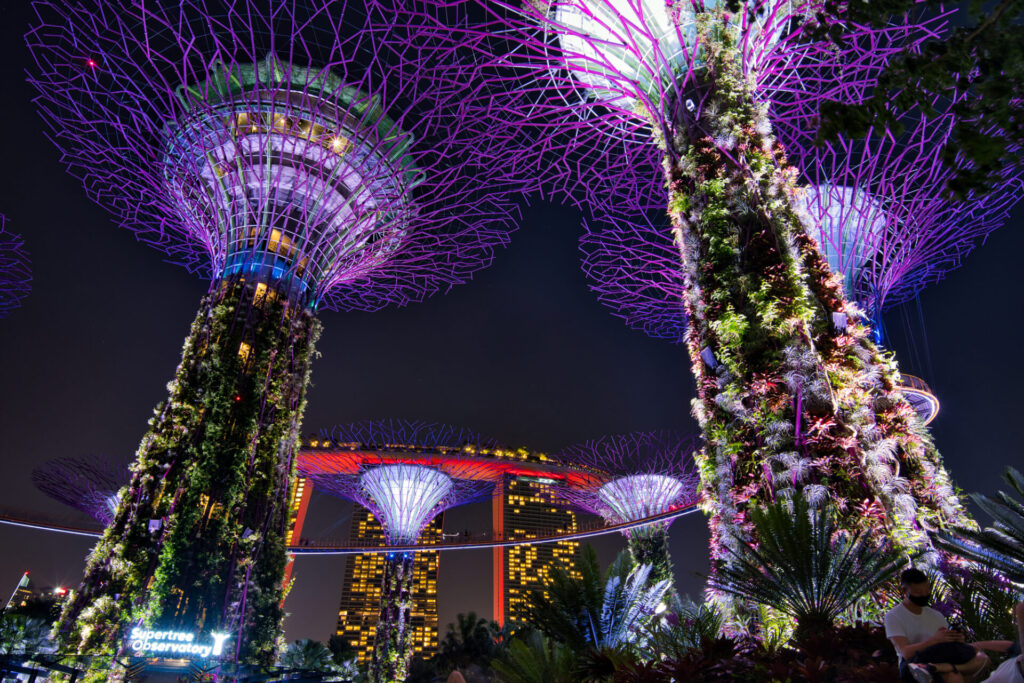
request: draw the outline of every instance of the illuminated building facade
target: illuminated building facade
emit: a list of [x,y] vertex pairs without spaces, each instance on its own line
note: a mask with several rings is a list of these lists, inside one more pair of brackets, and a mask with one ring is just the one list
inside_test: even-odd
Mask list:
[[[302,530],[313,489],[313,484],[306,477],[296,477],[295,484],[291,490],[287,508],[286,547],[301,543]],[[294,564],[294,556],[289,552],[283,584],[286,590],[291,580]]]
[[[524,620],[532,592],[542,590],[550,583],[552,570],[557,567],[567,570],[573,577],[582,578],[578,570],[580,542],[576,541],[560,541],[552,543],[493,548],[493,617],[499,624]],[[553,481],[542,477],[506,474],[497,485],[491,505],[495,538],[525,539],[549,535],[554,531],[577,531],[579,526],[578,514],[554,503]],[[522,448],[514,452],[497,452],[498,457],[512,457],[533,462],[545,462],[549,457],[540,453],[529,453]]]
[[[386,555],[377,553],[350,556],[346,562],[336,633],[346,639],[355,649],[361,664],[369,663],[372,656],[379,617],[383,576],[385,571]],[[412,607],[410,611],[410,624],[413,655],[428,658],[438,651],[438,619],[437,590],[439,559],[439,552],[420,552],[415,554],[413,569]],[[349,540],[352,545],[386,545],[384,531],[372,512],[359,504],[354,506]],[[422,532],[419,544],[436,544],[442,540],[443,513],[434,518]]]

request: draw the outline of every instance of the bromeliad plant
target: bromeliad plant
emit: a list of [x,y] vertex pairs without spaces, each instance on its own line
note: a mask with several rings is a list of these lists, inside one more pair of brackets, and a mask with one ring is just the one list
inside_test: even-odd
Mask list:
[[759,543],[745,543],[730,551],[732,561],[719,567],[710,583],[716,589],[751,602],[769,606],[795,620],[794,641],[801,643],[818,633],[831,629],[841,615],[863,597],[894,576],[907,565],[908,556],[864,531],[851,531],[840,528],[834,509],[813,509],[798,495],[789,503],[776,503],[751,511],[750,516]]

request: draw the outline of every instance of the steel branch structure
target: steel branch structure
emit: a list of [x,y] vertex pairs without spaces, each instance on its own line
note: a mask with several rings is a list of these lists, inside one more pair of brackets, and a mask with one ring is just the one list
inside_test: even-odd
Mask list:
[[[817,145],[809,126],[786,126],[780,132],[807,188],[804,198],[808,231],[817,238],[832,271],[842,277],[845,291],[874,318],[887,309],[913,299],[924,287],[943,278],[949,271],[960,266],[970,251],[1007,220],[1024,187],[1023,172],[1016,168],[1006,168],[992,193],[979,197],[975,192],[954,200],[945,189],[954,172],[941,156],[956,120],[955,107],[962,97],[934,96],[928,112],[914,111],[902,114],[904,130],[897,134],[874,126],[859,140],[843,138],[824,146]],[[962,165],[967,162],[959,155],[954,164]]]
[[[433,77],[433,67],[451,51],[451,38],[423,33],[382,6],[351,7],[341,0],[298,0],[285,3],[122,0],[111,4],[39,2],[27,42],[37,65],[29,73],[39,111],[70,172],[81,178],[88,194],[140,239],[212,283],[191,330],[169,398],[160,405],[138,452],[132,480],[108,531],[93,551],[82,586],[69,600],[59,628],[66,643],[84,653],[117,653],[125,647],[123,632],[139,619],[173,629],[232,632],[234,660],[269,663],[280,628],[287,514],[295,451],[321,309],[368,310],[409,303],[467,280],[507,239],[515,208],[477,160],[481,142],[462,128],[464,99]],[[447,70],[474,66],[445,60]]]
[[[574,506],[602,517],[608,524],[623,524],[662,514],[673,509],[695,505],[700,496],[699,478],[694,463],[694,455],[700,448],[699,436],[665,432],[652,432],[609,436],[568,447],[558,453],[558,460],[595,472],[596,476],[589,482],[575,486],[561,485],[556,487],[557,494]],[[625,532],[629,540],[629,548],[636,562],[653,565],[651,582],[666,580],[674,582],[668,544],[667,523],[656,523],[647,526],[632,528]]]
[[[879,29],[819,15],[818,19],[843,35],[842,50],[815,30],[819,25],[805,19],[822,8],[815,0],[748,0],[735,15],[713,0],[687,0],[669,5],[649,0],[555,0],[530,4],[495,0],[422,0],[430,8],[421,19],[444,33],[459,25],[466,43],[491,58],[491,70],[477,77],[487,85],[474,91],[475,123],[501,118],[505,125],[487,128],[488,147],[518,185],[554,196],[565,196],[587,208],[594,197],[592,181],[619,167],[642,150],[659,149],[674,157],[683,138],[710,134],[702,120],[722,113],[708,69],[708,45],[728,40],[740,70],[760,108],[773,125],[806,122],[806,108],[823,101],[858,102],[870,92],[880,70],[893,55],[942,34],[947,15],[923,19],[903,18]],[[469,3],[482,5],[488,19],[461,30],[462,14]],[[456,71],[451,81],[464,76]]]
[[63,457],[46,462],[33,469],[32,480],[36,488],[50,497],[91,517],[105,526],[111,522],[119,502],[119,492],[129,479],[127,463],[97,457],[85,458]]
[[29,266],[29,260],[21,237],[10,232],[6,228],[7,218],[0,213],[0,319],[7,317],[13,309],[17,308],[30,291],[31,277]]
[[[429,423],[382,420],[337,427],[323,434],[325,439],[359,448],[375,448],[377,454],[361,453],[353,472],[351,458],[326,455],[303,457],[299,470],[317,489],[357,503],[369,509],[380,522],[389,545],[407,545],[416,541],[427,524],[447,508],[490,498],[494,487],[487,461],[473,459],[472,453],[486,440],[465,430]],[[384,568],[379,619],[370,666],[370,679],[375,683],[386,683],[405,680],[412,652],[409,630],[410,609],[412,605],[413,553],[397,552],[388,555]],[[420,460],[422,450],[441,455],[440,460]]]
[[[897,369],[871,340],[870,321],[846,297],[816,241],[806,231],[798,170],[790,166],[776,132],[808,125],[808,112],[824,101],[859,102],[891,56],[942,34],[945,16],[926,20],[898,16],[883,28],[863,27],[824,13],[814,1],[753,0],[728,8],[714,1],[690,0],[667,4],[635,0],[571,0],[518,4],[479,0],[489,11],[489,21],[469,30],[475,47],[493,56],[490,84],[509,93],[480,103],[481,119],[506,118],[502,157],[494,161],[527,187],[568,196],[590,208],[605,203],[621,169],[640,163],[657,171],[641,197],[662,188],[672,236],[661,230],[652,271],[667,263],[669,245],[679,250],[683,305],[671,325],[659,325],[657,299],[665,291],[676,309],[675,278],[659,276],[629,299],[627,312],[637,324],[667,336],[683,335],[698,387],[694,410],[707,444],[698,458],[710,521],[712,563],[730,562],[728,551],[753,532],[744,511],[751,503],[808,492],[816,504],[835,504],[847,525],[883,535],[906,550],[930,549],[927,530],[968,521],[935,449],[899,389]],[[898,481],[878,487],[863,464],[888,458]],[[645,237],[624,233],[614,237],[628,252]],[[619,197],[637,190],[633,184],[612,189]],[[612,257],[600,265],[614,273],[619,266]],[[613,283],[608,295],[619,297],[623,290]]]

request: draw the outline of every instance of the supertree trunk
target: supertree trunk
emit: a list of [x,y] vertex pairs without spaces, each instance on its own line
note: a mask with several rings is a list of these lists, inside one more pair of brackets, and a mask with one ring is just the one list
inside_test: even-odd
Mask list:
[[666,594],[666,599],[675,592],[675,585],[673,569],[669,549],[668,526],[663,524],[651,524],[630,530],[628,540],[628,547],[635,563],[651,565],[652,569],[648,579],[648,584],[652,585],[664,580],[669,580],[669,588]]
[[927,547],[926,529],[968,520],[931,443],[909,406],[896,391],[898,372],[894,361],[872,343],[867,319],[843,297],[840,277],[834,276],[794,210],[796,171],[787,165],[782,148],[773,141],[765,106],[757,104],[721,14],[702,14],[697,28],[705,51],[704,116],[679,122],[679,134],[664,140],[670,215],[683,261],[686,282],[685,305],[690,320],[686,340],[698,386],[693,408],[707,443],[698,459],[707,512],[711,515],[712,561],[728,561],[727,548],[750,535],[746,507],[801,491],[812,505],[834,503],[850,528],[865,527],[909,550]]
[[382,587],[379,619],[369,671],[370,683],[402,683],[407,677],[413,646],[410,640],[410,612],[412,605],[412,592],[414,561],[414,553],[389,553],[385,563]]
[[286,562],[285,533],[289,487],[293,485],[294,456],[319,324],[309,307],[290,300],[264,284],[237,280],[216,282],[203,301],[190,331],[168,399],[158,407],[138,450],[129,485],[123,491],[114,519],[89,557],[84,582],[67,603],[57,628],[64,643],[82,653],[115,654],[123,649],[126,628],[141,623],[162,629],[207,633],[217,631],[231,632],[230,656],[246,662],[271,663],[281,623],[282,578]]

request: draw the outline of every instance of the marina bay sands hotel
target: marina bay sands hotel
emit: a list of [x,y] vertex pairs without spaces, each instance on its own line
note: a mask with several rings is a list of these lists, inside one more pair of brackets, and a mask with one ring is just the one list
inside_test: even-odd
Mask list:
[[[550,486],[560,477],[560,468],[545,454],[522,449],[510,450],[496,448],[482,451],[476,455],[495,464],[495,488],[491,503],[491,534],[494,539],[525,539],[579,531],[579,514],[555,502]],[[543,544],[492,548],[493,618],[500,624],[523,619],[530,594],[546,587],[553,568],[558,567],[578,576],[577,565],[580,543],[576,541],[557,541]],[[384,554],[369,553],[349,556],[346,560],[336,631],[356,648],[361,662],[370,658],[379,610]],[[438,650],[438,616],[437,593],[440,552],[425,551],[416,553],[414,568],[414,599],[411,618],[416,655],[427,659]],[[380,524],[369,510],[356,504],[351,521],[348,543],[355,546],[385,546],[384,535]],[[338,457],[342,467],[352,466],[347,456],[357,457],[357,444],[337,444],[313,436],[304,441],[300,458]],[[291,502],[293,521],[289,544],[299,541],[307,507],[313,490],[311,482],[300,479]],[[421,545],[438,544],[442,539],[443,515],[438,515],[421,535]],[[437,456],[437,452],[413,446],[396,447],[395,454]]]

